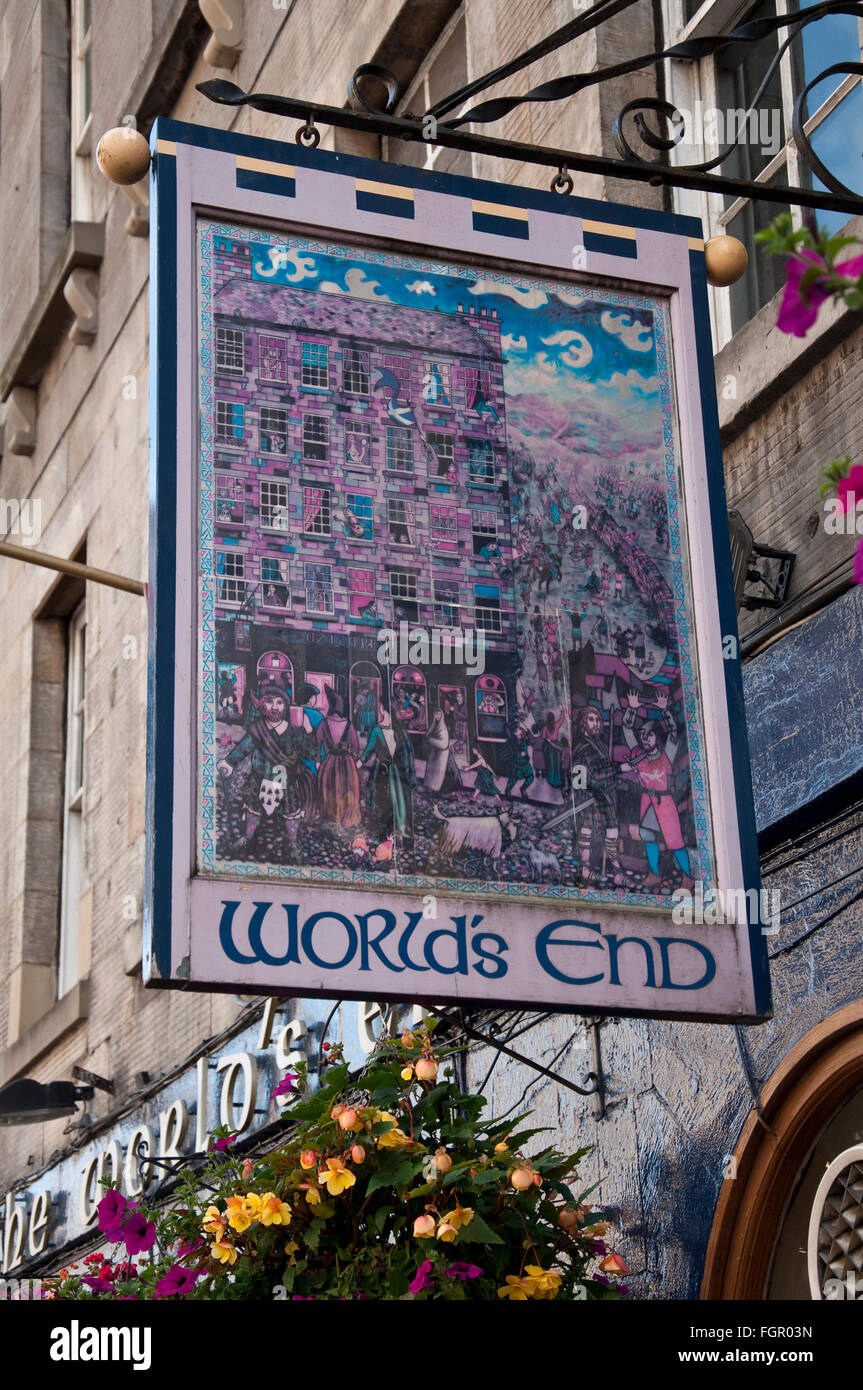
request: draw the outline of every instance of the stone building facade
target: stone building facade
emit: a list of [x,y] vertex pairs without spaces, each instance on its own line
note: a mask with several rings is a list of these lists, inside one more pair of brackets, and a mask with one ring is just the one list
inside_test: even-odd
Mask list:
[[[832,456],[861,457],[861,316],[829,306],[803,341],[776,332],[777,283],[756,261],[751,232],[768,213],[682,192],[672,203],[748,240],[756,274],[740,290],[711,293],[728,498],[759,541],[797,555],[790,597],[781,609],[740,612],[764,883],[780,886],[787,911],[770,945],[776,1017],[757,1029],[619,1019],[598,1028],[604,1107],[509,1062],[489,1075],[486,1090],[496,1115],[529,1104],[572,1145],[597,1144],[586,1165],[604,1205],[618,1209],[636,1297],[809,1297],[801,1254],[820,1165],[863,1136],[863,978],[855,937],[860,928],[863,607],[850,579],[855,537],[827,535],[817,500],[817,471]],[[213,33],[195,0],[30,0],[5,7],[0,22],[0,264],[0,396],[4,408],[0,485],[7,540],[138,580],[147,574],[148,270],[146,187],[114,188],[95,171],[95,145],[102,131],[129,117],[146,133],[156,114],[290,140],[292,126],[265,113],[211,106],[195,85],[221,73],[248,90],[281,91],[340,106],[350,74],[364,61],[391,67],[412,111],[516,56],[574,15],[567,0],[329,0],[323,4],[222,0],[232,24]],[[145,807],[146,602],[138,595],[0,557],[0,721],[4,754],[4,829],[0,852],[0,1081],[69,1077],[75,1065],[109,1081],[70,1128],[65,1119],[4,1130],[0,1172],[5,1268],[55,1267],[67,1238],[86,1248],[88,1205],[70,1226],[52,1195],[45,1241],[35,1192],[69,1186],[50,1175],[82,1172],[90,1184],[121,1123],[158,1105],[189,1067],[207,1075],[209,1055],[246,1037],[257,1006],[235,996],[147,992],[139,979]],[[348,406],[345,376],[364,381],[363,344],[346,342],[336,314],[325,332],[291,328],[301,290],[286,291],[284,323],[243,323],[242,364],[258,367],[241,391],[235,305],[253,290],[232,288],[235,251],[224,245],[224,329],[213,550],[233,557],[248,536],[251,574],[224,571],[225,666],[247,661],[235,638],[248,583],[272,586],[274,606],[252,599],[250,622],[264,629],[285,605],[325,595],[326,540],[311,533],[315,458],[326,416],[345,485],[329,516],[352,533],[356,565],[339,545],[344,588],[332,584],[332,612],[309,613],[311,628],[364,629],[359,571],[368,541],[353,530],[372,522],[374,597],[388,611],[403,526],[441,530],[440,558],[417,561],[417,603],[428,608],[448,572],[448,537],[460,548],[458,603],[478,609],[477,588],[496,586],[478,545],[477,513],[493,512],[506,559],[506,507],[471,475],[470,438],[497,449],[497,425],[471,412],[465,363],[487,376],[493,401],[499,349],[493,322],[465,314],[441,330],[439,389],[404,322],[393,336],[393,357],[409,361],[411,407],[428,413],[428,431],[452,438],[457,481],[430,476],[427,515],[401,513],[398,473],[362,468],[366,420],[372,461],[384,462],[389,428],[379,405]],[[520,106],[494,128],[502,137],[607,154],[613,116],[630,97],[668,93],[691,109],[713,99],[745,68],[732,52],[726,61],[671,61],[591,87],[567,102]],[[706,31],[755,6],[669,0],[635,6],[492,89],[499,94],[612,63]],[[415,148],[324,127],[326,146],[494,179],[545,185],[548,171],[491,157]],[[524,1034],[515,1046],[578,1083],[592,1067],[587,1021],[559,1016]],[[577,194],[661,207],[665,194],[644,182],[576,173]],[[778,154],[753,158],[752,177],[801,176],[784,121]],[[849,76],[831,95],[823,121],[855,111],[861,88]],[[321,1012],[291,1000],[291,1037],[320,1036]],[[285,387],[311,386],[305,427]],[[790,59],[780,72],[782,109],[800,78]],[[288,520],[288,550],[279,524],[259,537],[264,511]],[[470,1055],[470,1079],[486,1077],[492,1053]],[[831,31],[835,62],[848,58],[848,33]],[[446,363],[452,367],[453,425],[443,403]],[[243,1054],[265,1055],[264,1023]],[[505,582],[499,635],[507,642]],[[354,1006],[345,1034],[356,1045]]]

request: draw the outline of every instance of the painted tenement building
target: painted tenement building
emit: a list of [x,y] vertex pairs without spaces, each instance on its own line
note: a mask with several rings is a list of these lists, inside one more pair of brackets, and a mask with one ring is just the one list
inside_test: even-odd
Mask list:
[[[275,673],[295,694],[304,683],[315,687],[314,703],[325,709],[324,688],[331,685],[345,698],[352,716],[357,695],[374,691],[378,704],[409,697],[417,711],[408,728],[417,735],[427,732],[429,715],[460,687],[471,716],[471,733],[492,743],[504,739],[504,719],[483,712],[506,708],[516,663],[512,541],[506,482],[506,429],[499,319],[496,310],[472,305],[453,314],[281,285],[255,278],[262,248],[217,234],[213,237],[215,374],[213,438],[213,546],[217,591],[220,715],[242,714],[248,689]],[[481,696],[467,687],[461,664],[380,667],[377,658],[381,629],[474,629],[487,646]]]

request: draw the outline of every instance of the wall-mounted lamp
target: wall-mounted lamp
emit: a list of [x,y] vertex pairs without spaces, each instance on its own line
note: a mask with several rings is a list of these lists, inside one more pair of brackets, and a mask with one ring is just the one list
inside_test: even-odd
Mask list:
[[76,1101],[92,1099],[94,1089],[90,1086],[77,1086],[68,1080],[42,1083],[30,1078],[23,1078],[9,1083],[0,1090],[0,1126],[39,1123],[76,1114]]

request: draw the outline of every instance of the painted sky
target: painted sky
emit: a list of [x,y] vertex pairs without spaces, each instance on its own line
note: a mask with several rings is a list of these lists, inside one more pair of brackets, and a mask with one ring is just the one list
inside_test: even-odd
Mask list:
[[536,282],[460,266],[428,265],[406,259],[397,266],[378,263],[374,253],[346,248],[342,255],[311,250],[311,243],[292,240],[286,244],[253,246],[253,278],[266,282],[447,313],[456,312],[458,303],[497,309],[501,324],[507,394],[539,393],[563,400],[581,392],[639,413],[646,407],[654,413],[658,391],[652,309],[625,303],[607,305],[568,285],[545,290]]

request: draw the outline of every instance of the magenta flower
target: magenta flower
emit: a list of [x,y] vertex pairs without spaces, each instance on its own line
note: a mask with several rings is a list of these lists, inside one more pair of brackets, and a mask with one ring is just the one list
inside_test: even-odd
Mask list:
[[156,1230],[155,1223],[147,1220],[143,1214],[134,1210],[123,1226],[122,1238],[129,1256],[137,1255],[151,1249],[156,1239]]
[[110,1189],[97,1205],[99,1230],[104,1233],[110,1243],[117,1243],[122,1237],[122,1219],[127,1207],[126,1199],[115,1189]]
[[192,1243],[185,1241],[181,1241],[178,1247],[177,1254],[180,1259],[188,1255],[194,1254],[199,1250],[203,1248],[204,1243],[202,1239],[198,1238]]
[[113,1291],[113,1280],[101,1275],[95,1276],[84,1276],[82,1282],[88,1286],[95,1293],[108,1293]]
[[409,1291],[415,1295],[423,1291],[434,1287],[434,1282],[430,1275],[432,1268],[432,1262],[426,1258],[417,1268],[414,1279],[409,1284]]
[[223,1152],[227,1151],[237,1138],[236,1134],[233,1135],[223,1136],[210,1143],[210,1149],[214,1151]]
[[463,1283],[469,1279],[475,1279],[481,1277],[483,1273],[482,1269],[474,1264],[463,1262],[457,1262],[450,1265],[447,1269],[447,1277],[452,1278],[457,1278]]
[[[801,292],[801,282],[805,273],[814,266],[827,269],[821,257],[813,249],[806,249],[788,259],[786,283],[776,325],[783,332],[800,337],[804,336],[816,321],[821,304],[832,294],[827,275],[816,279],[805,292]],[[863,254],[836,265],[835,273],[854,279],[863,273]]]
[[294,1083],[299,1080],[299,1074],[286,1072],[284,1077],[275,1088],[273,1092],[274,1097],[295,1093],[298,1089]]
[[858,506],[863,506],[863,464],[854,464],[846,476],[840,479],[837,485],[837,495],[840,508],[843,512],[852,511]]
[[194,1289],[198,1276],[196,1271],[185,1267],[176,1263],[157,1283],[154,1292],[154,1298],[158,1299],[176,1296],[185,1296]]

